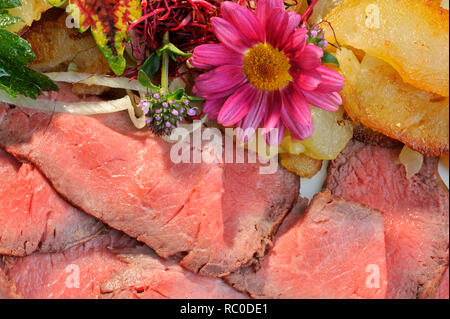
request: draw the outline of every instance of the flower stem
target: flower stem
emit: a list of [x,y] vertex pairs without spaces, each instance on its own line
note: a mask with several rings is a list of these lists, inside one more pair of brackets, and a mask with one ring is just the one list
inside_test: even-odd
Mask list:
[[[168,91],[168,87],[169,77],[168,78],[169,72],[169,56],[166,49],[162,53],[162,59],[161,80],[161,84],[162,90],[166,91],[167,92]],[[169,44],[169,32],[164,33],[163,43],[163,47],[167,44]]]

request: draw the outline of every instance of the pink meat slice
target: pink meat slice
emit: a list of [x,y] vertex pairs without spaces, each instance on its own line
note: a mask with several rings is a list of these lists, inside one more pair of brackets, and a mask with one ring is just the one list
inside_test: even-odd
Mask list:
[[289,214],[276,237],[274,246],[262,262],[261,269],[255,272],[251,267],[241,269],[227,277],[227,281],[240,291],[248,292],[252,297],[259,298],[341,299],[354,298],[384,298],[386,293],[387,277],[383,220],[380,213],[366,206],[333,196],[328,191],[315,196],[307,210],[303,215]]
[[87,242],[71,248],[63,252],[50,254],[36,253],[26,257],[5,257],[4,271],[16,286],[18,291],[26,299],[89,299],[110,298],[133,299],[160,299],[165,298],[188,299],[228,299],[249,298],[227,285],[220,279],[200,276],[185,270],[174,261],[165,261],[160,258],[148,248],[120,232],[112,230]]
[[[181,265],[194,272],[214,276],[226,275],[244,265],[255,263],[263,256],[278,226],[295,203],[299,189],[299,181],[297,177],[281,168],[271,175],[260,174],[261,164],[189,163],[175,164],[170,157],[172,145],[153,135],[147,130],[135,130],[125,112],[93,117],[52,114],[2,107],[0,111],[0,144],[17,157],[31,162],[50,180],[56,190],[77,207],[111,226],[148,245],[164,258],[176,255],[182,257]],[[66,92],[64,99],[77,100]]]
[[441,283],[439,287],[436,295],[436,299],[449,299],[449,270],[447,267],[447,269],[442,279],[441,278]]
[[0,254],[18,256],[28,255],[38,250],[44,252],[59,251],[90,238],[103,229],[105,225],[70,205],[57,194],[38,171],[28,164],[21,164],[8,154],[0,149]]
[[[18,299],[22,297],[16,292],[15,284],[11,283],[10,281],[6,276],[2,270],[0,269],[0,300],[3,299]],[[3,265],[0,261],[0,267]]]
[[433,298],[440,283],[440,279],[448,266],[449,250],[449,193],[439,176],[437,169],[439,159],[433,158],[426,158],[420,172],[410,179],[406,178],[405,168],[400,164],[398,158],[401,148],[385,148],[374,146],[367,146],[358,142],[351,142],[344,152],[331,164],[326,187],[334,194],[348,199],[366,204],[382,212],[385,223],[385,229],[388,275],[388,298]]

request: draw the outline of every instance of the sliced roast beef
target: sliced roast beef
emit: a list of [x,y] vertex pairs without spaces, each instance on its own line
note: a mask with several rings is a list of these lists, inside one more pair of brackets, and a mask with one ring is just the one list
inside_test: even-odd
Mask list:
[[441,278],[441,283],[438,290],[436,295],[436,299],[449,299],[449,270],[447,267],[447,270],[444,275],[442,279]]
[[385,298],[387,283],[383,219],[380,213],[364,205],[342,199],[325,192],[315,196],[304,215],[289,214],[276,237],[274,246],[262,262],[261,269],[256,272],[250,267],[239,270],[225,279],[239,290],[247,292],[252,296],[258,298]]
[[398,158],[401,148],[385,148],[374,146],[367,146],[358,142],[351,142],[341,155],[330,165],[326,188],[330,189],[333,194],[355,201],[363,203],[381,211],[384,217],[389,285],[388,290],[388,298],[433,298],[441,278],[448,264],[449,232],[449,194],[437,171],[438,159],[434,158],[426,158],[420,172],[411,179],[407,179],[404,167],[400,164]]
[[[114,228],[120,230],[150,246],[161,256],[165,258],[175,255],[183,257],[180,263],[188,269],[205,275],[222,276],[242,266],[256,262],[264,254],[273,234],[296,200],[299,189],[299,179],[280,167],[273,175],[259,174],[262,164],[188,163],[175,164],[170,157],[172,145],[153,135],[147,130],[136,130],[125,113],[89,117],[42,113],[30,110],[4,107],[0,109],[0,144],[17,157],[33,163],[51,182],[56,190],[76,206]],[[72,99],[67,92],[62,91],[65,99]]]
[[165,261],[158,257],[148,248],[120,232],[112,230],[85,243],[71,248],[64,252],[51,254],[36,253],[26,257],[6,257],[4,268],[6,274],[15,284],[18,290],[24,298],[54,299],[69,299],[125,298],[129,299],[140,298],[173,298],[182,299],[193,298],[197,299],[242,298],[247,297],[224,283],[221,279],[205,277],[186,271],[174,261]]
[[100,222],[70,205],[57,194],[38,171],[28,164],[21,164],[8,154],[0,149],[0,254],[18,256],[28,255],[37,250],[45,252],[59,251],[88,239],[104,229],[104,225]]
[[0,299],[16,299],[20,298],[20,294],[17,294],[15,286],[6,276],[1,269],[2,265],[3,265],[0,260]]

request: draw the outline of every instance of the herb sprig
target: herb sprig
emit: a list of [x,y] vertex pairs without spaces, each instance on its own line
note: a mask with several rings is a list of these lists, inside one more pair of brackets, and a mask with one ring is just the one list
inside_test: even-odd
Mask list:
[[32,51],[29,43],[14,33],[5,30],[5,28],[15,23],[22,21],[20,18],[10,15],[7,10],[13,8],[21,6],[20,0],[0,0],[0,88],[7,92],[11,96],[15,98],[20,94],[36,99],[40,95],[42,91],[58,91],[57,85],[46,76],[27,67],[27,64],[36,59],[35,55]]

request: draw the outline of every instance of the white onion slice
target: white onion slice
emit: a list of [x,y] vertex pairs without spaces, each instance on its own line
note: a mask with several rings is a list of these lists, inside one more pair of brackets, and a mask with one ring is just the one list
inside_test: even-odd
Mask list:
[[40,99],[35,100],[27,97],[21,96],[14,98],[10,97],[6,92],[0,90],[0,102],[3,102],[21,107],[42,111],[62,113],[78,115],[90,115],[112,113],[127,110],[134,125],[139,129],[145,127],[145,116],[136,117],[134,108],[128,95],[120,99],[107,101],[85,102],[78,102],[74,103],[53,101]]
[[415,175],[421,170],[423,163],[424,159],[423,155],[411,149],[405,145],[400,154],[399,157],[400,162],[405,166],[407,179],[408,178],[409,179]]
[[112,88],[118,88],[138,91],[143,92],[148,92],[153,91],[148,88],[141,85],[138,80],[131,80],[127,78],[123,77],[115,77],[96,75],[74,72],[54,72],[45,74],[52,80],[56,82],[77,83],[89,85],[95,85],[104,86]]

